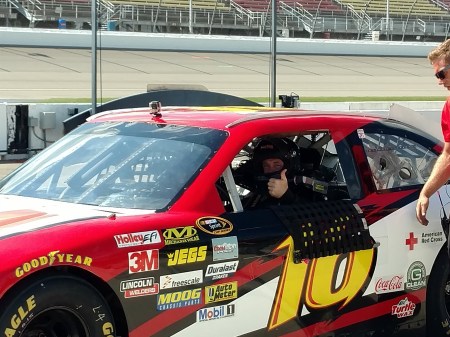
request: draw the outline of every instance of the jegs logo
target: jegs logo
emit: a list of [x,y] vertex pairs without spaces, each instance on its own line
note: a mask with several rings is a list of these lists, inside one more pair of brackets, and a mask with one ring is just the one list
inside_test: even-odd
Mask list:
[[172,253],[167,253],[168,259],[168,266],[172,266],[177,265],[198,262],[205,261],[207,253],[207,246],[200,246],[202,247],[197,247],[185,248],[176,250]]
[[159,269],[159,250],[154,249],[152,250],[148,250],[133,252],[128,253],[129,263],[129,274],[136,273],[150,271]]
[[223,218],[210,216],[211,217],[203,217],[196,220],[196,226],[201,230],[209,234],[214,235],[224,235],[229,233],[233,230],[233,226],[231,222]]

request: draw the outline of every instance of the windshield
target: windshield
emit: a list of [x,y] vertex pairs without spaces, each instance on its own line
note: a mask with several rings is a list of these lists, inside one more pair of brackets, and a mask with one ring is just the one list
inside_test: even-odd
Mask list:
[[99,206],[158,210],[172,203],[216,151],[227,135],[224,131],[181,126],[148,124],[144,123],[111,122],[109,123],[86,123],[67,135],[47,149],[29,160],[13,173],[0,182],[0,194],[8,194]]

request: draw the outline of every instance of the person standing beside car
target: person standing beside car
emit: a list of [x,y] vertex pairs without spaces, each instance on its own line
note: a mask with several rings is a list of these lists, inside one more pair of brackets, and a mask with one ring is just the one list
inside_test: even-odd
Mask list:
[[[418,221],[423,225],[427,225],[428,221],[426,215],[429,204],[429,198],[442,186],[449,180],[450,176],[450,96],[446,101],[442,109],[441,124],[444,141],[444,147],[434,166],[429,178],[423,187],[419,196],[416,207],[416,216]],[[450,38],[439,45],[428,54],[428,58],[434,70],[439,85],[443,85],[448,90],[450,90]]]

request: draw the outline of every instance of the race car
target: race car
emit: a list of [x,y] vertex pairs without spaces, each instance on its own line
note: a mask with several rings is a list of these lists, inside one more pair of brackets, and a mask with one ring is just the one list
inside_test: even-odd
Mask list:
[[[446,185],[430,199],[429,226],[421,226],[415,218],[416,199],[443,147],[438,139],[403,121],[401,116],[257,107],[161,107],[160,102],[152,102],[148,107],[108,111],[96,114],[51,146],[30,159],[0,181],[0,330],[5,337],[174,336],[178,337],[287,336],[446,336],[450,334],[449,299],[450,288],[447,244],[449,196]],[[263,160],[257,149],[270,149],[276,138],[287,145],[277,147],[283,170],[269,177],[259,166]],[[284,179],[294,197],[289,202],[259,203],[253,197],[267,195],[270,182]]]

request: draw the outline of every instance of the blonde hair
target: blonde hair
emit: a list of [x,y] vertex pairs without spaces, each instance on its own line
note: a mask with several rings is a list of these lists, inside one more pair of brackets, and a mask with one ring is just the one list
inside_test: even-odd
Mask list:
[[428,59],[432,65],[433,64],[436,63],[434,62],[444,59],[446,64],[450,64],[450,39],[446,40],[440,44],[428,54]]

